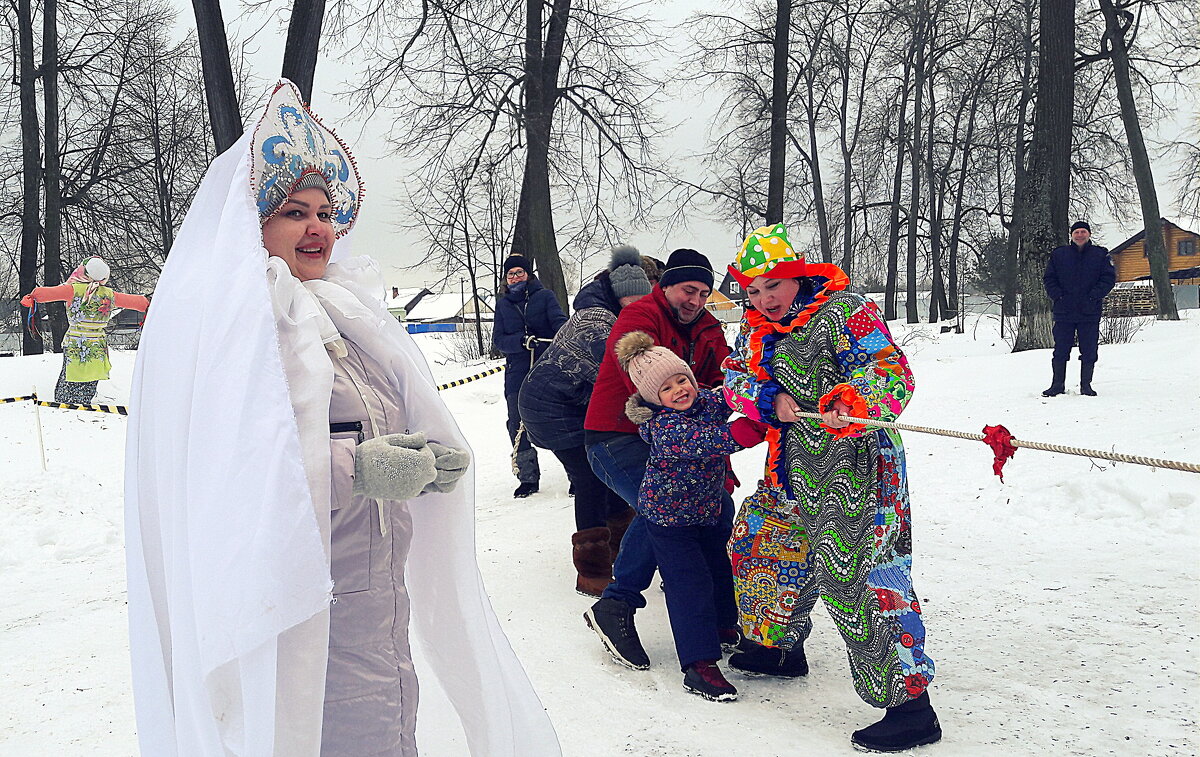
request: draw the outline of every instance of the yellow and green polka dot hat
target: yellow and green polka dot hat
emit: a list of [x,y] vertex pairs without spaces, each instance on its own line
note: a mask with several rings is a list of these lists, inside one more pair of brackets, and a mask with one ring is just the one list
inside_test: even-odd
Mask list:
[[803,253],[797,252],[789,242],[784,224],[774,224],[756,229],[747,237],[729,270],[731,274],[743,288],[758,276],[766,276],[770,278],[792,278],[805,275],[805,259]]

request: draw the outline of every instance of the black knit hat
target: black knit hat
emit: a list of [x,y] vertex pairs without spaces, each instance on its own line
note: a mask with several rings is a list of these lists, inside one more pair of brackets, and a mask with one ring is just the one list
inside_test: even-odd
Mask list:
[[1070,231],[1073,232],[1078,229],[1085,229],[1091,231],[1089,223],[1081,220],[1076,222],[1070,227]]
[[709,260],[703,255],[692,249],[683,248],[673,251],[668,259],[665,269],[659,281],[659,285],[663,288],[686,281],[698,281],[711,288],[714,282],[714,274]]
[[522,255],[518,254],[513,254],[504,260],[502,268],[505,274],[513,268],[522,268],[527,273],[532,274],[532,265],[529,259]]

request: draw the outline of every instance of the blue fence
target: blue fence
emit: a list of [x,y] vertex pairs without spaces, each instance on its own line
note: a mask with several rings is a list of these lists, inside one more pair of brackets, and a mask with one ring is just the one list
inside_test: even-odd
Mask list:
[[457,324],[449,323],[409,323],[405,325],[409,334],[423,333],[446,332],[455,332],[457,329]]

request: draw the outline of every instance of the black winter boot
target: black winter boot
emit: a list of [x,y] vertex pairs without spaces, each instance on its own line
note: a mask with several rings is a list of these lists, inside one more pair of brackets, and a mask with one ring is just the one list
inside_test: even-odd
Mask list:
[[1065,392],[1065,387],[1066,369],[1067,365],[1066,361],[1052,361],[1052,383],[1050,387],[1042,392],[1043,397],[1051,397],[1059,395]]
[[526,498],[539,491],[539,484],[536,482],[526,482],[520,484],[514,492],[514,498]]
[[930,704],[928,693],[924,691],[919,697],[887,710],[884,718],[869,727],[853,732],[851,740],[856,747],[875,752],[898,752],[917,746],[937,742],[943,736],[937,716]]
[[1098,396],[1094,390],[1091,385],[1094,371],[1095,363],[1081,363],[1081,394],[1088,396]]
[[634,625],[634,609],[624,602],[613,598],[601,598],[584,613],[584,618],[589,628],[596,632],[605,647],[616,662],[636,670],[649,669],[650,661],[641,643]]
[[791,650],[783,650],[777,647],[769,647],[757,644],[748,640],[744,640],[738,651],[729,658],[730,667],[750,675],[764,675],[789,678],[805,676],[809,670],[802,644],[798,644]]
[[715,661],[699,661],[688,666],[684,671],[683,687],[687,691],[701,696],[711,701],[734,701],[737,697],[737,689],[724,678]]

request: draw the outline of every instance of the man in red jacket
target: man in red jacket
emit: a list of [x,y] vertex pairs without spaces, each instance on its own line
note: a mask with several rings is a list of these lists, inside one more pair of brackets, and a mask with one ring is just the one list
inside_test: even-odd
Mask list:
[[[650,335],[656,345],[666,347],[686,362],[702,385],[713,386],[722,383],[721,363],[730,352],[719,321],[704,308],[715,281],[709,260],[693,249],[680,249],[672,252],[659,282],[650,295],[622,309],[609,335],[584,424],[587,456],[595,474],[635,509],[650,447],[639,437],[637,427],[625,417],[624,407],[629,396],[637,392],[627,373],[620,368],[613,348],[624,334],[639,330]],[[648,588],[657,568],[643,517],[635,517],[623,538],[613,569],[614,580],[584,616],[616,661],[634,669],[647,669],[650,661],[640,642],[632,619],[635,610],[647,604],[641,592]],[[733,511],[722,513],[722,519],[732,521]]]

